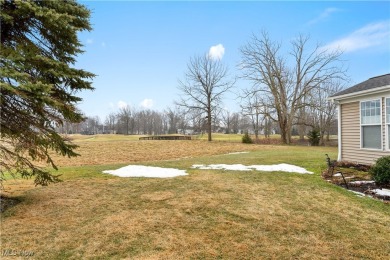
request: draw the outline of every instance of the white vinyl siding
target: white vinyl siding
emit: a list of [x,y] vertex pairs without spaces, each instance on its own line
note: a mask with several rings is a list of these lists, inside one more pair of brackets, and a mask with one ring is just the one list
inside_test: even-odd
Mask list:
[[[360,101],[356,101],[340,105],[340,116],[341,120],[340,125],[340,134],[341,140],[340,144],[341,148],[340,154],[340,160],[353,162],[370,165],[374,163],[377,159],[381,157],[390,155],[390,150],[366,149],[361,147],[361,138],[360,109]],[[383,117],[382,121],[384,125],[385,121],[384,110],[385,112],[385,101],[382,101],[382,107]],[[382,133],[382,140],[384,143],[384,138],[385,133]],[[384,126],[382,128],[384,130]]]
[[360,103],[361,129],[361,147],[369,149],[382,149],[382,141],[381,115],[381,99],[375,99],[377,100],[363,101]]

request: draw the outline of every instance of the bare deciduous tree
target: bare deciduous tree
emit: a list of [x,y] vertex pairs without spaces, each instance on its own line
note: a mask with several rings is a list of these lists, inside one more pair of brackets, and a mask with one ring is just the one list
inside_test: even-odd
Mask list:
[[181,93],[181,100],[175,103],[178,105],[186,108],[190,110],[199,110],[206,114],[207,123],[208,141],[213,140],[211,135],[212,129],[213,115],[215,111],[222,103],[222,98],[224,93],[234,86],[234,81],[228,79],[228,68],[222,64],[221,60],[212,58],[207,55],[203,56],[198,56],[191,58],[189,63],[187,65],[187,72],[185,73],[184,80],[179,80],[179,89]]
[[180,126],[179,126],[182,122],[182,116],[183,116],[179,108],[177,106],[175,109],[169,108],[166,109],[165,114],[168,120],[168,134],[171,134],[178,133]]
[[132,120],[133,115],[132,110],[128,105],[126,106],[121,108],[118,114],[118,123],[122,125],[124,129],[121,131],[127,135],[131,134],[130,133]]
[[[343,53],[339,51],[329,51],[322,48],[318,45],[313,49],[308,51],[308,47],[309,37],[301,35],[291,42],[292,48],[290,54],[283,56],[281,54],[281,44],[276,42],[271,41],[267,33],[263,32],[260,37],[253,35],[251,39],[241,50],[242,58],[241,67],[243,71],[243,77],[252,82],[256,91],[260,92],[271,99],[273,108],[276,112],[277,118],[281,133],[282,143],[291,144],[291,131],[296,114],[299,109],[310,105],[305,102],[304,97],[311,94],[312,90],[326,83],[336,79],[345,80],[345,71],[340,64],[340,55]],[[290,57],[289,61],[284,57]]]
[[230,134],[231,132],[232,119],[233,113],[231,113],[228,109],[225,109],[221,110],[221,121],[223,125],[224,129],[225,127],[225,132],[226,134]]
[[238,134],[241,127],[241,120],[242,118],[240,114],[236,112],[232,114],[230,122],[231,128],[231,132],[234,134]]
[[110,114],[106,116],[105,123],[105,124],[108,129],[106,130],[107,132],[113,134],[111,133],[115,133],[115,127],[117,118],[115,114],[116,113],[110,113]]
[[262,99],[259,92],[245,90],[244,92],[244,96],[242,97],[243,103],[242,101],[241,106],[242,114],[250,119],[255,135],[256,142],[258,140],[259,130],[261,130],[261,124],[263,119],[266,118],[268,109],[267,108]]
[[339,82],[330,82],[325,84],[324,84],[319,88],[315,89],[314,93],[310,96],[310,101],[312,105],[309,110],[308,114],[309,118],[307,120],[312,127],[318,129],[320,132],[320,145],[325,145],[325,135],[326,137],[326,141],[329,141],[329,137],[332,126],[335,124],[336,118],[336,104],[328,100],[328,97],[342,90],[344,86]]

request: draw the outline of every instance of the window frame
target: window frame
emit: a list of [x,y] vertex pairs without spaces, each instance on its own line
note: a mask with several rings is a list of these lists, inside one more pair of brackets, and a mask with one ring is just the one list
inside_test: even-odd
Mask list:
[[[360,149],[369,150],[379,151],[383,151],[383,103],[383,98],[381,97],[377,97],[369,99],[361,100],[360,100],[359,104],[359,108],[360,132]],[[374,102],[378,101],[379,99],[380,115],[379,113],[380,122],[378,123],[367,123],[363,124],[362,121],[362,104],[366,102]],[[379,126],[380,128],[380,148],[375,148],[363,147],[363,127],[366,126]]]

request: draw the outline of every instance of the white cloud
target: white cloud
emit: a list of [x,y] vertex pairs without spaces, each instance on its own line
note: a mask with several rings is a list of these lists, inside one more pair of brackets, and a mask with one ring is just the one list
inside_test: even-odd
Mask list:
[[336,12],[342,11],[340,9],[336,8],[327,8],[318,16],[312,20],[308,22],[308,25],[312,25],[317,23],[327,18],[332,14]]
[[208,54],[211,59],[217,60],[221,60],[223,58],[225,51],[225,49],[223,45],[221,44],[220,44],[210,47],[209,52]]
[[153,100],[151,99],[144,99],[140,104],[141,107],[148,109],[152,107],[153,105]]
[[93,39],[87,39],[86,42],[88,44],[92,44],[94,42]]
[[369,24],[355,31],[343,38],[341,38],[330,43],[323,47],[322,50],[341,50],[345,52],[353,52],[358,50],[381,46],[390,46],[390,20],[374,23]]
[[121,109],[127,107],[128,105],[126,102],[122,101],[118,101],[117,105],[119,109],[120,108]]

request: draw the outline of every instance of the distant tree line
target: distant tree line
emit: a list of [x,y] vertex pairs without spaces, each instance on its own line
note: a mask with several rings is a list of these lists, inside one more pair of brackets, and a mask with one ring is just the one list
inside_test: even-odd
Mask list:
[[[128,106],[120,109],[116,112],[111,113],[103,120],[98,116],[86,116],[84,121],[77,123],[72,123],[64,121],[63,125],[58,125],[56,131],[62,134],[82,134],[86,135],[103,134],[146,135],[179,134],[207,134],[207,119],[202,111],[188,113],[179,107],[172,108],[168,108],[161,112],[149,109],[136,109]],[[255,135],[256,139],[262,138],[267,138],[272,134],[280,134],[280,130],[278,124],[271,119],[272,115],[270,116],[266,114],[248,98],[247,103],[242,102],[242,110],[238,112],[234,112],[224,109],[220,109],[213,117],[212,128],[212,132],[216,133],[235,134],[242,134],[247,133]],[[326,142],[326,136],[337,133],[337,120],[335,114],[335,107],[329,103],[321,99],[316,102],[322,102],[326,104],[322,109],[314,109],[315,106],[302,112],[305,117],[297,117],[292,129],[292,135],[299,136],[304,139],[308,131],[314,128],[320,129],[325,138],[322,142]]]
[[[85,134],[89,135],[98,134],[113,134],[136,135],[150,135],[173,134],[201,134],[207,132],[207,119],[201,111],[190,111],[184,110],[179,107],[172,108],[168,108],[161,112],[150,109],[138,109],[127,106],[119,109],[117,112],[110,113],[104,120],[97,116],[85,116],[85,120],[79,123],[71,123],[66,121],[61,125],[57,125],[57,132],[64,134]],[[237,112],[231,113],[227,111],[220,111],[217,115],[213,116],[212,129],[213,132],[229,133],[239,133],[250,130],[249,118],[248,118]]]
[[262,134],[266,138],[276,133],[281,135],[281,141],[286,144],[290,144],[292,135],[299,136],[299,140],[304,140],[310,130],[319,132],[321,145],[330,140],[330,134],[337,134],[337,126],[336,105],[328,101],[328,97],[343,89],[347,76],[340,59],[342,52],[324,49],[318,45],[309,48],[309,37],[301,35],[291,41],[290,51],[286,54],[281,53],[282,47],[281,43],[275,42],[270,39],[267,32],[263,32],[259,35],[253,35],[250,39],[240,50],[242,56],[239,66],[241,73],[239,77],[251,83],[251,87],[237,92],[240,103],[241,111],[231,111],[223,107],[223,97],[225,93],[235,87],[236,79],[230,76],[227,68],[220,59],[216,59],[206,54],[192,57],[188,63],[183,79],[179,80],[180,99],[176,101],[174,108],[168,108],[162,112],[149,109],[136,109],[129,106],[123,107],[116,112],[108,115],[103,121],[98,117],[88,117],[81,123],[65,123],[57,129],[60,133],[105,134],[109,133],[130,135],[191,134],[208,133],[208,141],[212,141],[211,132],[230,133],[249,133],[255,135],[256,141]]

